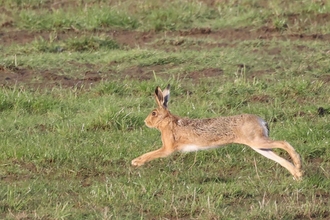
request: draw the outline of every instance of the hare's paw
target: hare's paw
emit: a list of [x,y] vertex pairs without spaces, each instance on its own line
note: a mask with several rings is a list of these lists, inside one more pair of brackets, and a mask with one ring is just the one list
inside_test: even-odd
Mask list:
[[294,162],[295,167],[300,170],[301,170],[302,167],[301,162]]
[[294,173],[294,176],[295,180],[300,181],[302,180],[302,177],[304,172],[302,170],[298,170],[298,171]]
[[143,159],[140,157],[136,158],[135,159],[131,161],[131,163],[133,166],[138,167],[144,164],[145,163]]

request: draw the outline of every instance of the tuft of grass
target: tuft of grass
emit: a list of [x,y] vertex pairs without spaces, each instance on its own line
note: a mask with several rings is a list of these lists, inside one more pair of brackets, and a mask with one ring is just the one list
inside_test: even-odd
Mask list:
[[60,53],[64,51],[77,52],[89,51],[87,52],[102,50],[115,50],[120,49],[120,45],[114,40],[109,38],[105,38],[92,36],[91,37],[85,36],[78,38],[70,38],[66,40],[63,42],[57,42],[51,39],[48,41],[42,38],[38,39],[33,42],[33,46],[35,47],[38,52],[49,53]]
[[118,43],[111,39],[100,39],[93,37],[85,37],[81,39],[72,39],[68,40],[67,45],[67,49],[70,51],[93,51],[102,49],[109,50],[113,50],[120,49],[120,47]]
[[[74,29],[78,30],[83,29],[99,29],[103,28],[114,27],[128,29],[135,29],[137,26],[137,21],[134,17],[130,16],[123,11],[116,7],[111,7],[107,6],[101,7],[97,6],[87,7],[89,8],[82,7],[74,8],[70,7],[65,10],[63,9],[54,10],[50,12],[46,9],[42,9],[37,12],[28,10],[20,11],[19,16],[16,20],[16,25],[21,28],[27,29],[38,30],[61,30]],[[72,14],[76,15],[73,18]]]
[[127,131],[136,129],[142,126],[143,126],[143,118],[134,116],[132,116],[132,113],[127,113],[123,112],[123,109],[118,112],[111,112],[110,114],[106,115],[100,115],[99,117],[99,121],[95,121],[88,125],[86,129],[95,131],[104,130],[112,130]]

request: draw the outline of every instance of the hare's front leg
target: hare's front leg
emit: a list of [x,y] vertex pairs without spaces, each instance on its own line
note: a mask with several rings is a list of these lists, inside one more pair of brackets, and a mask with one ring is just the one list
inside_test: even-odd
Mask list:
[[153,160],[157,158],[166,157],[173,153],[174,152],[167,149],[164,148],[166,147],[161,147],[163,148],[157,149],[157,150],[146,153],[137,158],[136,158],[133,160],[131,162],[132,165],[138,167],[149,161]]

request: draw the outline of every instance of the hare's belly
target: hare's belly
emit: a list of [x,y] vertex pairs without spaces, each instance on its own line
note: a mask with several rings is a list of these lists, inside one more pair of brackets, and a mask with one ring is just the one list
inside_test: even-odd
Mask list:
[[201,146],[190,144],[188,145],[184,145],[179,148],[179,151],[184,152],[190,152],[202,150],[206,150],[219,147],[220,146]]

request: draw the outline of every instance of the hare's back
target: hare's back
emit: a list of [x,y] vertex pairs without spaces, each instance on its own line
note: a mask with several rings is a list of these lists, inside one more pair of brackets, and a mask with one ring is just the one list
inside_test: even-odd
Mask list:
[[261,133],[266,136],[268,136],[268,127],[266,122],[261,118],[255,115],[249,114],[240,114],[242,115],[237,115],[225,117],[210,118],[204,119],[180,119],[177,125],[187,132],[189,131],[198,136],[212,139],[216,137],[218,138],[225,137],[229,139],[235,139],[239,135],[251,135],[250,132],[256,132]]

